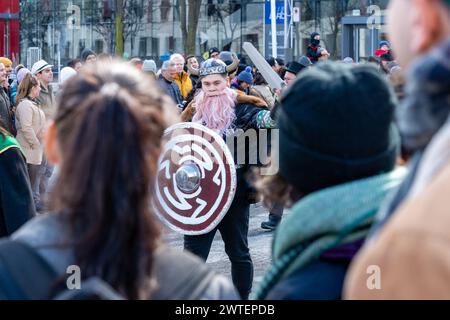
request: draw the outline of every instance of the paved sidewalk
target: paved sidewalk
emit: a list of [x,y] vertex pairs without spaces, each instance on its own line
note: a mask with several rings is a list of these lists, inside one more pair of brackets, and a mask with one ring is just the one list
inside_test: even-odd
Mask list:
[[[267,220],[268,216],[268,210],[259,203],[250,207],[250,222],[248,239],[250,251],[254,266],[254,276],[253,289],[257,288],[265,272],[268,268],[271,262],[271,248],[273,232],[267,231],[260,228],[261,222]],[[227,256],[224,250],[224,246],[218,231],[214,240],[207,263],[209,265],[217,272],[226,276],[231,280],[231,267]],[[183,237],[175,232],[168,230],[165,238],[168,245],[175,248],[183,249]]]

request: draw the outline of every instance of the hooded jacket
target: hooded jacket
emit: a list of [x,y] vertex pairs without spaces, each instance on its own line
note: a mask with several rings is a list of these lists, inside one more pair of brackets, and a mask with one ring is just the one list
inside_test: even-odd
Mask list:
[[319,61],[318,59],[322,56],[321,55],[319,52],[320,47],[321,48],[320,44],[314,44],[314,38],[320,33],[315,32],[311,34],[310,43],[308,46],[307,51],[307,56],[313,64]]
[[178,86],[180,90],[183,100],[187,100],[186,99],[189,93],[192,89],[193,85],[192,81],[187,72],[183,71],[182,73],[177,73],[175,78],[174,81]]

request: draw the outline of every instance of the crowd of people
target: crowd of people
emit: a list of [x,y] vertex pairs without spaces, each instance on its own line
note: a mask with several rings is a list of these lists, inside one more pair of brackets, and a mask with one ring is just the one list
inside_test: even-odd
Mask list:
[[[175,53],[158,68],[155,61],[136,58],[126,62],[87,49],[60,71],[58,91],[53,91],[53,66],[41,59],[29,70],[22,65],[14,67],[7,57],[0,58],[0,235],[0,271],[0,297],[14,299],[85,298],[168,299],[418,299],[450,298],[450,287],[447,281],[450,265],[446,252],[450,225],[446,192],[450,184],[449,81],[450,1],[423,1],[391,0],[389,33],[392,44],[381,40],[379,48],[368,61],[356,63],[351,57],[335,62],[321,45],[320,35],[313,32],[306,55],[286,64],[282,59],[270,58],[266,61],[286,84],[282,91],[271,88],[261,72],[231,52],[210,48],[208,60],[201,61],[195,56]],[[162,228],[151,205],[164,129],[180,121],[198,123],[214,131],[224,139],[238,130],[279,130],[279,147],[269,151],[279,159],[279,170],[275,175],[250,177],[255,163],[236,166],[237,184],[236,193],[226,215],[212,231],[201,235],[184,235],[184,252],[167,247],[162,238]],[[263,200],[269,212],[268,220],[261,224],[262,229],[274,230],[271,264],[258,288],[253,288],[253,263],[248,241],[250,203]],[[231,264],[231,280],[218,274],[204,265],[218,230]],[[83,271],[84,289],[72,291],[64,288],[66,268],[77,264]],[[48,275],[49,282],[39,281],[40,288],[20,288],[28,282],[17,279],[11,260],[38,278],[40,273]]]

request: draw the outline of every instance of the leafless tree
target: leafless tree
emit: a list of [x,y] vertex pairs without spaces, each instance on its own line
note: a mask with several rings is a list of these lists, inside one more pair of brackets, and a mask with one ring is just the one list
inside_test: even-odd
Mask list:
[[145,24],[143,22],[144,14],[146,11],[146,5],[143,1],[135,0],[124,0],[124,35],[124,42],[130,37],[131,49],[132,54],[134,50],[134,39],[137,34],[144,29]]
[[210,3],[208,10],[208,14],[215,17],[221,24],[223,28],[225,37],[225,43],[223,47],[224,50],[230,50],[231,45],[234,38],[235,32],[240,24],[234,22],[232,16],[232,15],[242,7],[234,1],[215,0],[215,3]]
[[109,1],[102,1],[96,9],[94,10],[92,18],[92,23],[94,31],[99,34],[107,45],[107,53],[110,53],[114,51],[114,46],[113,39],[114,29],[115,25],[113,21],[113,9]]
[[[337,1],[328,1],[326,10],[327,14],[328,26],[332,36],[331,39],[331,43],[328,44],[327,49],[331,49],[330,53],[332,58],[337,58],[338,52],[338,36],[341,29],[341,25],[342,19],[345,15],[349,4],[349,0],[341,0]],[[326,43],[326,39],[322,40]]]
[[202,2],[201,0],[179,0],[180,16],[180,23],[184,45],[184,49],[185,53],[195,53],[196,45],[196,40],[197,30],[199,19],[200,10]]

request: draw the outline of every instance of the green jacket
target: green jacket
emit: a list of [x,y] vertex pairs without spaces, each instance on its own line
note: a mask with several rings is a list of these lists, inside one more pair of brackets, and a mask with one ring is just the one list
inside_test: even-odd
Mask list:
[[3,137],[0,133],[0,154],[1,154],[12,148],[18,148],[21,152],[22,153],[20,146],[16,139],[8,135],[4,135]]

